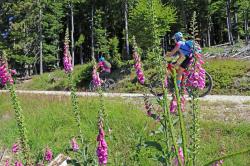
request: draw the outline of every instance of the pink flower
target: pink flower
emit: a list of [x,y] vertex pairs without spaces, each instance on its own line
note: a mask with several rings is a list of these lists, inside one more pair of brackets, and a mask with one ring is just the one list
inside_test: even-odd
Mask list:
[[8,83],[13,84],[14,83],[13,79],[11,75],[8,71],[7,65],[6,64],[2,64],[4,65],[0,66],[0,80],[2,85],[4,86]]
[[79,145],[77,143],[76,139],[74,137],[71,141],[71,146],[73,150],[74,152],[75,150],[75,152],[79,150]]
[[16,161],[15,164],[15,166],[23,166],[22,162],[20,161]]
[[164,81],[164,85],[166,89],[168,86],[168,78],[166,74]]
[[136,72],[138,80],[140,83],[140,84],[144,84],[145,83],[145,79],[144,74],[142,70],[141,65],[140,58],[137,52],[135,50],[133,54],[133,55],[135,63],[134,65]]
[[6,160],[5,162],[5,166],[10,166],[9,161],[10,160]]
[[[182,165],[184,165],[184,157],[182,148],[180,147],[178,151],[178,155],[180,158],[182,162]],[[179,166],[178,158],[176,157],[173,161],[173,165],[175,166]]]
[[71,56],[68,49],[69,47],[67,42],[65,42],[64,45],[64,55],[63,59],[64,69],[66,73],[69,73],[73,71],[72,62],[71,63],[71,59],[72,61]]
[[73,71],[72,60],[69,50],[69,41],[68,37],[69,33],[68,34],[68,29],[67,27],[65,35],[64,48],[64,57],[63,59],[64,69],[66,73],[69,73]]
[[51,161],[53,157],[53,154],[51,150],[52,149],[46,148],[45,155],[44,159],[47,161]]
[[99,72],[98,74],[97,70],[95,66],[93,67],[92,76],[92,80],[95,87],[100,87],[101,85],[101,80],[99,76]]
[[108,159],[108,147],[104,137],[105,137],[105,134],[103,128],[100,128],[99,131],[99,135],[97,136],[98,146],[96,151],[99,163],[100,166],[106,166]]
[[19,147],[18,144],[14,144],[12,147],[12,151],[13,153],[17,153],[19,151]]
[[11,70],[11,74],[12,76],[17,74],[16,70]]
[[176,111],[177,105],[176,99],[172,99],[171,103],[170,104],[170,112],[173,113]]
[[218,160],[220,161],[216,161],[216,162],[211,165],[213,166],[222,166],[224,162],[224,160]]

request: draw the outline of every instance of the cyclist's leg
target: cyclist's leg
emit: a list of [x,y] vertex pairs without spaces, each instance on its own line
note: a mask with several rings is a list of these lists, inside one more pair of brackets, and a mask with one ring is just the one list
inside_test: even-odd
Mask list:
[[190,64],[190,60],[191,62],[192,58],[186,57],[184,61],[180,64],[179,69],[177,71],[178,75],[177,76],[177,83],[179,87],[180,87],[180,86],[182,79],[183,72],[188,69],[188,68]]

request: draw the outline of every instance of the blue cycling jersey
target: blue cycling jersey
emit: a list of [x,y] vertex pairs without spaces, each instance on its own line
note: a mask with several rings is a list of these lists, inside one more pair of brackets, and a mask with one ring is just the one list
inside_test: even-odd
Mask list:
[[192,52],[192,41],[190,40],[186,41],[181,41],[177,42],[177,44],[179,47],[180,52],[187,57],[189,57]]

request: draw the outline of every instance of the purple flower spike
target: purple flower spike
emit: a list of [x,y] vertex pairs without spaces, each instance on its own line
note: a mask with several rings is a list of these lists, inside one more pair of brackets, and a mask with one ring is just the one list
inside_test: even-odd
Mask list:
[[10,160],[6,160],[5,162],[5,166],[10,166],[9,161]]
[[176,98],[175,100],[174,98],[171,102],[170,107],[170,111],[171,113],[175,113],[177,106]]
[[71,73],[73,71],[72,60],[69,50],[69,41],[68,37],[69,33],[68,34],[68,29],[67,27],[65,35],[64,48],[64,55],[63,59],[64,69],[66,73]]
[[7,65],[3,63],[2,67],[1,65],[0,68],[0,81],[3,86],[5,86],[7,83],[12,84],[14,83],[13,79],[10,73],[9,73]]
[[93,68],[92,75],[92,77],[93,83],[95,87],[100,87],[101,85],[101,80],[99,76],[99,72],[98,74],[97,70],[95,65]]
[[[181,159],[182,165],[184,165],[184,157],[182,148],[180,147],[178,151],[178,155]],[[179,166],[179,163],[177,158],[178,157],[174,158],[173,163],[174,166]]]
[[142,70],[140,58],[137,52],[135,50],[133,54],[134,60],[135,62],[134,67],[136,71],[137,77],[140,84],[144,84],[145,83],[145,79],[144,74]]
[[23,166],[22,162],[20,161],[16,161],[15,164],[15,166]]
[[53,157],[53,154],[51,150],[52,149],[46,148],[45,155],[44,159],[47,161],[51,161]]
[[79,149],[79,145],[77,143],[76,139],[74,137],[71,141],[71,146],[74,152],[78,151]]
[[97,136],[98,146],[96,151],[99,163],[100,166],[106,166],[108,159],[108,147],[104,137],[105,137],[105,134],[103,128],[100,128],[99,131],[99,135]]
[[12,151],[13,153],[17,153],[19,150],[19,145],[18,144],[14,144],[12,147]]

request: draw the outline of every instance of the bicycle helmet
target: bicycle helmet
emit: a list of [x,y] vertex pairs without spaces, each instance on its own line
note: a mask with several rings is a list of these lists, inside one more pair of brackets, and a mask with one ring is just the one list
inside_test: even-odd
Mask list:
[[175,39],[177,42],[183,39],[183,34],[181,32],[177,32],[177,34],[176,32],[172,39]]
[[99,62],[102,61],[106,60],[105,59],[102,55],[99,59]]

